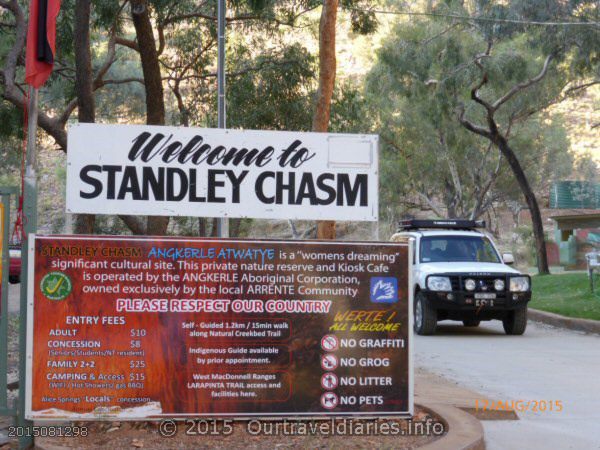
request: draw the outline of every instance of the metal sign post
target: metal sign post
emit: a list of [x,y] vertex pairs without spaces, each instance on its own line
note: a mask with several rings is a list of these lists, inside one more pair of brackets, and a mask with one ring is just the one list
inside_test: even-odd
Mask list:
[[[30,100],[28,108],[28,133],[26,163],[24,182],[24,201],[23,205],[25,238],[22,243],[22,260],[19,323],[19,389],[17,426],[30,427],[34,423],[25,419],[26,398],[29,394],[26,390],[27,357],[26,353],[27,333],[28,264],[29,242],[30,235],[37,232],[37,151],[36,147],[38,100],[38,90],[30,87]],[[24,436],[19,438],[19,448],[29,448],[33,443],[33,437],[23,432]]]
[[[218,0],[218,9],[217,13],[218,29],[218,61],[217,76],[218,98],[218,128],[226,128],[225,74],[225,50],[226,0]],[[217,218],[217,237],[229,237],[229,223],[227,218]]]
[[0,207],[0,256],[2,260],[1,269],[0,335],[0,416],[12,416],[16,415],[16,410],[8,405],[7,388],[8,354],[8,324],[9,320],[8,303],[10,262],[9,253],[10,205],[10,200],[11,196],[15,196],[18,192],[16,188],[10,188],[0,187],[0,196],[1,200]]

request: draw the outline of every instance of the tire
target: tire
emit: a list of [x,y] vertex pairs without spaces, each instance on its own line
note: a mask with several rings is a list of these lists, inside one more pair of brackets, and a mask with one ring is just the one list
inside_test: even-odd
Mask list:
[[480,320],[474,319],[467,319],[463,320],[463,325],[466,327],[478,327],[480,324]]
[[415,297],[414,316],[414,331],[419,335],[433,335],[435,332],[437,324],[437,311],[431,307],[427,299],[423,293],[418,292]]
[[527,324],[527,307],[523,308],[520,308],[513,311],[510,311],[505,319],[503,319],[503,325],[506,335],[521,335],[525,332]]
[[18,284],[20,281],[19,277],[17,276],[9,276],[9,283],[12,284]]

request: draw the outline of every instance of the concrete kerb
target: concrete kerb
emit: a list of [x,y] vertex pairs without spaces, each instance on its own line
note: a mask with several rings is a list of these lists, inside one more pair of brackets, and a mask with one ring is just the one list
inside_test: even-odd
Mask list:
[[547,324],[553,326],[588,333],[600,334],[600,321],[587,319],[573,318],[530,308],[528,310],[528,319],[533,321]]
[[472,415],[456,407],[446,404],[432,404],[430,405],[419,405],[423,408],[440,417],[447,431],[444,437],[418,448],[424,450],[485,450],[484,430],[479,420]]

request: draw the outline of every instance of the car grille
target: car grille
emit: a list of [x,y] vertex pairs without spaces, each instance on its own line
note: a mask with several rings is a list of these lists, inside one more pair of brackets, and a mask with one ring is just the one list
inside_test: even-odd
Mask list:
[[[450,281],[453,291],[461,291],[466,292],[465,285],[465,280],[469,278],[474,279],[477,286],[473,292],[495,292],[498,298],[505,298],[508,291],[508,276],[504,274],[498,274],[500,275],[482,276],[458,275],[450,275]],[[497,291],[494,287],[494,282],[498,279],[504,280],[504,291]]]
[[[464,281],[469,278],[475,280],[477,286],[474,292],[491,292],[496,293],[498,298],[502,298],[506,297],[506,293],[508,289],[508,280],[506,275],[497,275],[495,276],[465,276],[455,277],[459,279],[457,284],[458,284],[457,290],[467,291],[464,286]],[[502,279],[505,283],[505,289],[502,291],[496,291],[494,287],[494,282],[498,279]],[[452,284],[453,290],[455,289],[454,281]]]
[[449,277],[451,282],[452,290],[455,291],[461,290],[460,276],[451,276]]

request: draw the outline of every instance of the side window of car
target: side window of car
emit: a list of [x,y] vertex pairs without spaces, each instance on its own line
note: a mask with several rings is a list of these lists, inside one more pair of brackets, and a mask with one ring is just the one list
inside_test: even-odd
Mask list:
[[420,260],[423,262],[430,262],[431,260],[431,242],[430,240],[420,241]]

